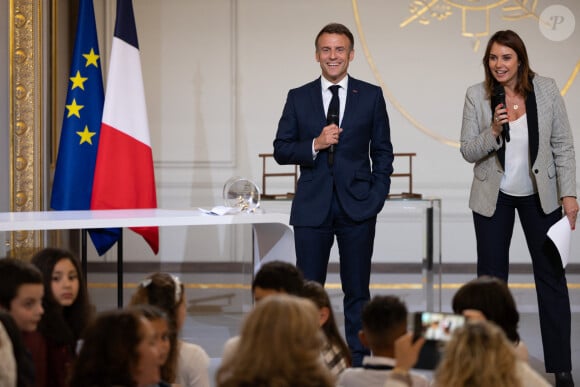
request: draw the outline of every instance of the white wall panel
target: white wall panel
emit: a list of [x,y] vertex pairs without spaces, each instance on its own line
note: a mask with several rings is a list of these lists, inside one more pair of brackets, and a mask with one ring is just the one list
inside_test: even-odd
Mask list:
[[236,162],[235,145],[236,134],[235,119],[235,85],[234,73],[236,65],[235,40],[235,2],[228,0],[200,1],[175,1],[141,0],[134,3],[135,7],[149,111],[149,118],[155,159],[160,166],[188,168],[233,166]]
[[[441,197],[443,201],[443,262],[475,262],[475,243],[471,215],[467,203],[473,167],[464,161],[454,143],[459,139],[464,95],[467,87],[484,79],[481,60],[489,35],[499,29],[515,29],[527,43],[533,69],[544,75],[554,77],[561,88],[569,81],[580,62],[580,33],[578,27],[569,39],[559,42],[548,40],[538,29],[538,16],[552,1],[525,2],[530,8],[507,12],[503,1],[477,2],[487,10],[468,9],[469,1],[440,1],[428,12],[412,11],[412,1],[260,0],[169,0],[139,0],[134,3],[141,49],[157,178],[159,205],[166,208],[209,206],[220,203],[222,185],[230,176],[241,175],[260,182],[262,168],[258,153],[272,152],[272,142],[288,89],[305,83],[319,76],[320,70],[314,58],[314,37],[323,25],[333,20],[349,25],[355,36],[355,59],[350,68],[351,75],[385,87],[395,152],[417,152],[414,162],[414,189],[426,195]],[[177,261],[195,259],[206,261],[235,260],[248,254],[248,246],[244,244],[246,230],[195,230],[163,230],[161,244],[162,260]],[[577,145],[580,138],[580,80],[573,80],[565,97]],[[416,254],[398,247],[392,249],[387,238],[381,238],[376,247],[376,261],[416,262]],[[516,225],[512,250],[513,262],[530,262],[520,226]],[[416,227],[412,224],[397,226],[401,219],[395,216],[392,228],[384,232],[396,234],[398,243],[413,245],[415,238],[398,230]],[[568,6],[580,21],[580,2],[564,0],[557,3]],[[291,185],[283,179],[271,181],[272,190],[287,191]],[[406,191],[407,182],[395,179],[392,192]],[[137,260],[156,259],[144,247]],[[578,237],[574,234],[573,261],[578,262]],[[518,14],[525,17],[507,18]]]

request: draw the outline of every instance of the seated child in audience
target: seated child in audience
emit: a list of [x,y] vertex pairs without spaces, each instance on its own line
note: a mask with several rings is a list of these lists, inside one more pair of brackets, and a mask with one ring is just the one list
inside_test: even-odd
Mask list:
[[328,294],[322,285],[314,281],[305,281],[302,292],[303,297],[311,300],[318,307],[319,313],[319,323],[323,333],[325,342],[322,351],[322,356],[323,360],[331,372],[336,376],[351,365],[350,360],[350,352],[348,347],[341,335],[337,326]]
[[90,318],[92,310],[89,301],[87,288],[79,262],[70,251],[57,248],[45,248],[36,253],[30,261],[42,272],[44,284],[44,296],[42,302],[44,313],[37,328],[45,341],[47,366],[46,367],[46,377],[51,387],[65,387],[76,354],[77,344]]
[[89,325],[85,331],[83,343],[74,365],[69,387],[106,387],[121,386],[148,387],[159,384],[160,378],[159,355],[154,336],[154,330],[150,322],[137,311],[130,309],[119,309],[99,314]]
[[[17,371],[16,360],[15,360],[12,342],[2,322],[2,318],[0,316],[0,386],[5,387],[15,387],[17,380]],[[4,314],[3,310],[0,310],[0,314]]]
[[46,347],[41,335],[36,330],[43,313],[42,300],[44,292],[42,274],[35,266],[20,259],[4,258],[0,260],[0,307],[9,313],[22,336],[27,352],[27,356],[31,357],[33,365],[33,373],[27,376],[34,380],[33,385],[42,387],[46,386]]
[[[0,307],[0,322],[7,335],[7,340],[10,340],[10,345],[16,368],[16,382],[15,386],[20,387],[31,387],[34,383],[34,366],[30,355],[25,347],[22,337],[22,334],[10,315]],[[2,380],[3,364],[3,359],[0,363],[0,380]]]
[[217,387],[235,387],[248,386],[265,387],[276,386],[327,387],[334,386],[334,379],[320,359],[320,353],[322,342],[320,334],[318,310],[310,300],[283,294],[278,294],[267,297],[256,304],[254,309],[247,315],[243,324],[239,341],[233,356],[223,360],[216,374]]
[[[263,299],[271,295],[278,294],[287,294],[300,296],[303,289],[304,279],[302,272],[295,266],[289,263],[281,261],[271,261],[262,265],[258,272],[255,275],[252,284],[252,292],[255,304],[259,302]],[[222,361],[228,358],[234,351],[240,336],[234,336],[227,340],[224,346],[222,357]]]
[[443,357],[435,372],[434,381],[434,386],[443,387],[449,386],[460,387],[488,387],[492,386],[513,387],[547,387],[551,385],[544,379],[525,362],[518,358],[511,342],[507,339],[503,330],[493,323],[483,320],[470,322],[454,331],[451,339],[446,345]]
[[421,349],[427,340],[423,336],[415,340],[413,333],[407,333],[399,337],[395,342],[395,365],[393,369],[387,377],[384,387],[413,387],[413,382],[410,376],[410,369],[414,367],[418,360]]
[[131,305],[146,304],[153,305],[164,311],[168,317],[169,325],[170,350],[167,363],[174,364],[177,358],[177,372],[167,372],[165,382],[180,384],[184,387],[209,387],[209,376],[208,372],[210,360],[204,349],[198,345],[177,339],[185,320],[186,314],[186,299],[183,285],[178,278],[166,273],[153,273],[140,283],[130,302]]
[[[395,344],[396,340],[407,333],[407,322],[408,312],[404,303],[395,296],[383,296],[377,295],[372,298],[370,302],[365,305],[362,312],[362,330],[359,334],[361,342],[371,350],[372,356],[364,356],[362,368],[350,368],[344,371],[339,377],[338,386],[345,387],[363,387],[384,386],[387,377],[395,366]],[[429,381],[422,375],[411,372],[410,377],[414,386],[425,387],[429,386]]]
[[471,320],[480,320],[485,319],[493,322],[501,328],[502,328],[507,337],[513,344],[520,359],[527,361],[529,356],[527,347],[520,337],[518,331],[519,315],[514,298],[506,282],[498,278],[487,276],[481,276],[466,283],[457,291],[452,300],[452,308],[455,314],[462,314]]
[[295,266],[289,263],[281,261],[273,261],[263,264],[254,277],[252,284],[252,294],[256,303],[268,295],[281,293],[295,295],[300,295],[304,281],[303,273]]
[[136,310],[151,323],[155,333],[154,339],[159,353],[159,360],[161,381],[158,386],[170,386],[163,381],[170,379],[175,379],[176,367],[176,358],[173,363],[168,362],[168,360],[171,348],[169,322],[166,313],[156,306],[147,304],[141,304],[130,307]]
[[[177,364],[177,350],[172,351],[171,340],[171,331],[169,325],[169,320],[166,313],[156,306],[148,304],[136,304],[129,307],[136,310],[146,318],[150,322],[154,329],[155,333],[155,339],[160,357],[161,377],[163,381],[175,379]],[[173,362],[168,361],[171,355],[173,355]]]

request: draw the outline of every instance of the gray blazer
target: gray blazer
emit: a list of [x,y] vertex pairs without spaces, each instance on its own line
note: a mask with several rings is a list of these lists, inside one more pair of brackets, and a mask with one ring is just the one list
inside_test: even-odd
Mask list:
[[[537,155],[531,162],[531,168],[543,211],[547,214],[552,212],[560,206],[560,199],[565,196],[576,196],[576,165],[573,138],[564,102],[554,80],[536,75],[533,81],[537,112],[537,130],[535,126],[536,120],[532,117],[534,105],[530,110],[526,102],[531,147],[537,144],[537,149],[530,149],[530,155]],[[504,170],[497,151],[503,146],[503,140],[500,135],[499,141],[491,134],[492,112],[490,105],[490,100],[486,98],[484,83],[479,83],[468,88],[466,94],[463,115],[460,150],[465,160],[474,164],[474,174],[468,206],[475,212],[484,216],[490,217],[494,214],[501,180]]]

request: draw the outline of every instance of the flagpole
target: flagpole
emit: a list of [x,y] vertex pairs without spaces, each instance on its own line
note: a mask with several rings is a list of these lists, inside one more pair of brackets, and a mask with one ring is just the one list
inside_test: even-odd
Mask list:
[[123,230],[121,227],[120,230],[119,238],[117,241],[117,300],[118,308],[123,308],[123,289],[124,285],[123,274]]
[[87,264],[87,230],[82,228],[81,233],[81,262],[83,274],[86,283],[87,280],[87,271],[88,273]]

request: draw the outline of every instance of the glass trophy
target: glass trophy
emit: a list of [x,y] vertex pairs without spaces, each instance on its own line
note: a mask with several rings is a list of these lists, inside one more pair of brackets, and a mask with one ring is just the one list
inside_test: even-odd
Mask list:
[[250,180],[240,177],[232,177],[225,182],[223,189],[223,193],[224,205],[228,207],[237,208],[241,212],[253,213],[259,208],[260,202],[260,189],[255,183]]

